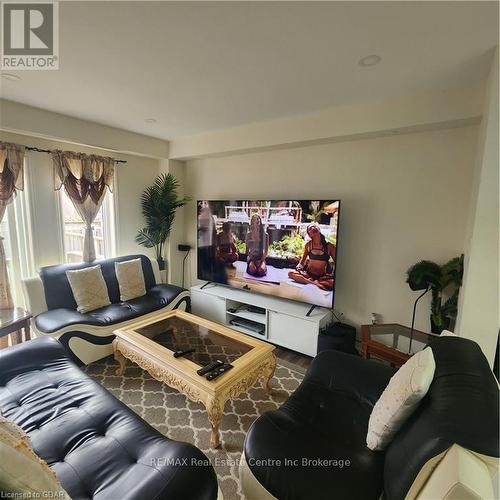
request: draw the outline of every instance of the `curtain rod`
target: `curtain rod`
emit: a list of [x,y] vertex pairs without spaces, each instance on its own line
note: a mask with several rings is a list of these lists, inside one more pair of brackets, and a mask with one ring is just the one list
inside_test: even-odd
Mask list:
[[[25,149],[31,151],[46,153],[51,153],[52,151],[44,149],[36,148],[38,147],[33,147],[25,146]],[[114,162],[117,163],[127,163],[127,161],[125,160],[116,160],[115,158]]]

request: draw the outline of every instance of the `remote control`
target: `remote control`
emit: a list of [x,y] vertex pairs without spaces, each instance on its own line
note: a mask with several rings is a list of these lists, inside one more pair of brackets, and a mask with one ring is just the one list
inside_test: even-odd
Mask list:
[[219,360],[217,360],[213,362],[208,364],[197,370],[197,374],[201,376],[202,376],[215,369],[224,365],[223,361]]
[[174,352],[173,356],[176,358],[184,356],[193,352],[195,352],[195,349],[193,348],[185,350],[179,350]]
[[232,368],[233,368],[233,365],[229,364],[223,364],[221,367],[217,368],[209,373],[210,374],[206,375],[206,379],[210,381],[213,380],[226,372]]

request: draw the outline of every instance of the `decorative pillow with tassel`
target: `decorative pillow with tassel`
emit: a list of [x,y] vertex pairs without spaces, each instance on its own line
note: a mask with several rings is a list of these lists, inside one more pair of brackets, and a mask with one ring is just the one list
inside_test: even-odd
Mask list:
[[67,492],[63,489],[54,472],[33,450],[28,435],[16,424],[0,415],[0,491],[19,495],[23,494],[23,498],[49,498],[71,500]]

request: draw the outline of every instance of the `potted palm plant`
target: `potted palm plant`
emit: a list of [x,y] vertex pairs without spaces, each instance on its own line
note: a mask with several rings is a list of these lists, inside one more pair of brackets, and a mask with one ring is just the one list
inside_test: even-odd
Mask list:
[[179,186],[178,182],[171,173],[158,175],[155,180],[152,186],[148,187],[141,196],[141,203],[142,213],[145,219],[146,226],[138,231],[135,239],[138,244],[148,248],[154,248],[157,261],[161,270],[165,269],[165,262],[163,256],[164,245],[170,233],[175,218],[176,210],[185,205],[191,199],[188,197],[179,198],[177,192]]
[[[424,260],[417,263],[408,269],[407,274],[407,282],[412,290],[431,290],[432,295],[430,320],[432,333],[440,334],[444,329],[449,329],[452,323],[456,319],[457,313],[459,289],[462,283],[463,269],[463,254],[459,257],[453,258],[445,264],[441,266],[431,261]],[[445,300],[444,294],[448,295]]]

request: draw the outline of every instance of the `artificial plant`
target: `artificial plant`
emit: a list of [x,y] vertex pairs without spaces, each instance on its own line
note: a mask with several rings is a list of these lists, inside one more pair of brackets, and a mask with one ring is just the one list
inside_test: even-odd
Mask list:
[[[462,283],[463,269],[463,255],[452,259],[445,264],[441,266],[431,261],[424,260],[417,263],[408,269],[407,274],[407,282],[412,290],[425,290],[430,289],[432,294],[430,319],[432,332],[439,334],[444,330],[448,329],[457,316],[458,299],[459,289]],[[446,293],[447,299],[443,298]]]
[[147,248],[154,248],[157,261],[161,270],[165,269],[165,262],[163,258],[163,252],[165,243],[170,233],[175,218],[176,210],[186,204],[191,199],[188,197],[179,198],[177,192],[179,186],[178,182],[171,173],[158,175],[155,180],[152,186],[148,187],[141,196],[141,204],[142,212],[146,223],[145,227],[138,231],[135,239],[137,243]]

